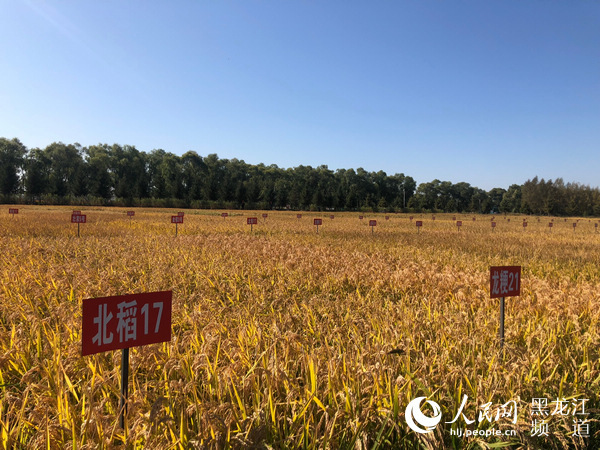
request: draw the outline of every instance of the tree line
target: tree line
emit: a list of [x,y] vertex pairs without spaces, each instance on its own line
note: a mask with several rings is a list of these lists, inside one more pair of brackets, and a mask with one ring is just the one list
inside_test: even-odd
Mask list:
[[447,181],[435,180],[417,185],[413,178],[402,173],[388,176],[384,171],[368,172],[362,168],[329,170],[325,164],[317,167],[306,166],[284,169],[275,165],[249,164],[237,159],[221,159],[215,154],[202,156],[191,150],[180,156],[161,149],[143,152],[130,145],[102,144],[83,147],[78,144],[53,143],[44,148],[27,149],[18,139],[0,138],[0,195],[3,203],[30,203],[110,206],[183,207],[199,208],[394,211],[471,212],[483,213],[496,212],[583,216],[600,215],[600,190],[575,183],[564,183],[561,179],[545,181],[536,177],[520,185],[512,185],[508,189],[496,188],[486,191],[464,182],[454,184]]

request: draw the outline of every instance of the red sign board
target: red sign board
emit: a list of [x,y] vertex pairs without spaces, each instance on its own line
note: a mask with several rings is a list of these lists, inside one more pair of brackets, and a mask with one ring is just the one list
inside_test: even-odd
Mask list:
[[528,223],[524,221],[523,224],[523,226],[524,228],[528,226]]
[[496,227],[496,222],[491,222],[491,227],[494,228]]
[[389,216],[385,216],[385,219],[386,221],[389,220]]
[[476,221],[476,218],[474,217],[471,219],[474,221]]
[[75,215],[81,215],[81,211],[79,210],[73,210],[72,214]]
[[127,216],[131,216],[130,217],[135,215],[135,212],[133,211],[127,211]]
[[76,214],[72,214],[71,219],[71,223],[86,223],[86,215]]
[[330,215],[329,217],[332,221],[334,219],[334,215]]
[[521,266],[494,266],[490,268],[490,298],[494,298],[516,296],[520,296],[521,270]]
[[457,221],[456,223],[457,227],[461,227],[462,225],[462,221]]
[[297,214],[297,219],[301,219],[302,218],[302,214]]
[[576,228],[577,223],[575,221],[573,224],[573,228]]
[[267,218],[268,216],[268,214],[267,213],[263,213],[262,216],[263,218]]
[[248,217],[247,220],[247,224],[251,225],[259,223],[256,217]]
[[322,224],[322,219],[318,218],[315,218],[314,221],[313,220],[315,226],[323,225]]
[[410,216],[409,219],[411,222],[413,220],[413,216]]
[[172,291],[155,292],[89,299],[83,300],[82,319],[82,356],[102,352],[162,342],[171,341],[171,325]]
[[359,220],[363,220],[363,216],[361,216],[363,215],[359,216]]
[[228,213],[227,212],[223,212],[222,214],[221,212],[221,216],[224,218],[228,217]]
[[416,221],[416,226],[418,227],[422,227],[423,223],[422,221]]
[[15,208],[9,208],[9,214],[13,214],[11,215],[18,214],[19,212],[19,210]]
[[435,220],[435,216],[432,216],[432,220]]
[[454,221],[456,221],[456,216],[453,216],[452,219]]
[[553,227],[553,223],[551,222],[550,221],[548,225],[551,229]]
[[375,220],[369,220],[369,226],[373,227],[377,225],[377,221]]
[[183,223],[184,219],[184,216],[182,215],[179,215],[175,216],[171,216],[171,223],[176,223],[174,224]]
[[178,216],[183,217],[184,216],[184,212],[178,212],[177,216],[178,214]]
[[594,224],[595,228],[598,228],[598,223],[596,223]]

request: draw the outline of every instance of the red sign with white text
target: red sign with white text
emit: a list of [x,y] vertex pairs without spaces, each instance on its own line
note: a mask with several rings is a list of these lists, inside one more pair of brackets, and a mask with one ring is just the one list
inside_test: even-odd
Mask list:
[[314,224],[315,226],[322,225],[322,219],[318,218],[315,218],[314,220]]
[[377,221],[375,220],[369,220],[369,226],[373,227],[376,226],[377,226]]
[[86,215],[76,214],[72,214],[71,219],[71,223],[86,223]]
[[15,215],[13,214],[18,214],[19,210],[15,208],[9,208],[9,214]]
[[297,214],[297,219],[301,219],[302,218],[302,214]]
[[171,341],[171,325],[172,291],[155,292],[89,299],[83,300],[82,313],[82,356],[113,350],[145,345],[162,342]]
[[421,227],[423,226],[423,222],[421,221],[416,221],[416,225],[417,227]]
[[359,220],[363,220],[363,216],[361,216],[363,215],[359,216]]
[[520,296],[521,266],[492,266],[490,269],[490,298],[494,298],[516,296]]
[[456,223],[457,227],[461,227],[462,225],[462,221],[456,221]]
[[227,212],[223,212],[222,214],[221,212],[221,216],[224,218],[228,217],[228,213]]
[[496,227],[496,222],[491,222],[491,227],[494,228]]
[[268,216],[268,214],[267,213],[263,213],[262,216],[263,218],[267,218]]
[[79,210],[73,210],[72,214],[75,215],[81,215],[81,211]]
[[184,212],[178,212],[178,214],[176,215],[183,217],[184,216]]
[[334,215],[330,215],[329,217],[332,221],[334,219]]
[[133,211],[127,211],[127,216],[130,216],[131,217],[135,215],[135,212]]
[[248,218],[247,219],[247,224],[254,225],[252,224],[257,224],[258,222],[257,218],[255,217],[250,217]]
[[175,224],[182,223],[183,223],[184,219],[184,216],[182,215],[179,215],[175,216],[171,216],[171,223],[177,223]]

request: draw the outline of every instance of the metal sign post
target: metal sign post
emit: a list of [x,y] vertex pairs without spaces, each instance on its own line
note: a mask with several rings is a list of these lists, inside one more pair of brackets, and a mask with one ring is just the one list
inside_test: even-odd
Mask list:
[[490,268],[490,298],[500,298],[499,336],[500,345],[501,349],[504,345],[505,297],[516,296],[520,296],[521,276],[521,266],[494,266]]

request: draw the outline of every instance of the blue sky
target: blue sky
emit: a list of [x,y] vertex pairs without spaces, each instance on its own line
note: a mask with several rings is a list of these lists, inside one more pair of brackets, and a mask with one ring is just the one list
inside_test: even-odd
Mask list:
[[0,136],[20,139],[28,148],[43,147],[55,141],[88,145],[103,143],[130,144],[147,153],[157,147],[180,155],[189,150],[283,167],[328,165],[330,169],[363,167],[367,170],[409,174],[420,183],[437,179],[468,183],[486,189],[520,183],[535,176],[600,186],[600,1],[383,0],[374,2],[309,0],[179,1],[70,1],[0,0]]

